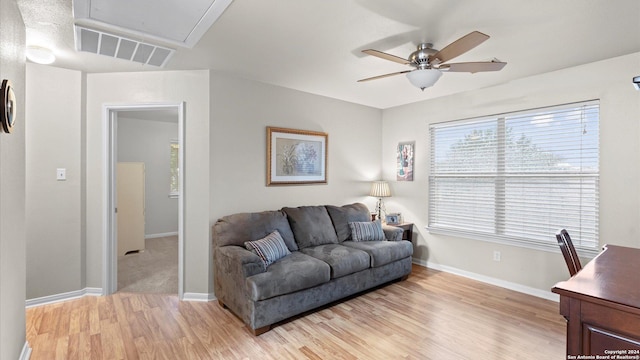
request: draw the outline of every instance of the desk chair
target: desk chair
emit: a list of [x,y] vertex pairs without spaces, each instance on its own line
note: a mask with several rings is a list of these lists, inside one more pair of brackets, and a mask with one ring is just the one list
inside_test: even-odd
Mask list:
[[564,228],[558,232],[556,234],[557,241],[569,270],[571,276],[575,275],[579,271],[582,269],[581,263],[576,251],[573,245],[570,237],[568,233]]

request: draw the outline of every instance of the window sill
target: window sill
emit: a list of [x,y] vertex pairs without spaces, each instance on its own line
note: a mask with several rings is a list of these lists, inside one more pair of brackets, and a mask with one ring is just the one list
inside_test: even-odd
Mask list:
[[[424,226],[432,234],[452,236],[495,243],[508,245],[531,249],[557,253],[560,252],[559,246],[554,242],[545,243],[505,236],[499,236],[491,234],[482,234],[459,230],[436,228],[431,228]],[[576,251],[580,257],[591,259],[600,253],[600,249],[593,248],[595,249],[580,248],[576,247]]]

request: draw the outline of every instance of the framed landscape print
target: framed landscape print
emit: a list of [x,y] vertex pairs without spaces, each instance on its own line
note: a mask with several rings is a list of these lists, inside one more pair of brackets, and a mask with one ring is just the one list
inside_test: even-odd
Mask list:
[[327,164],[327,145],[328,137],[326,133],[311,131],[272,127],[267,127],[267,185],[326,184],[327,180],[326,168]]
[[399,142],[397,149],[397,181],[413,181],[414,154],[414,150],[415,142]]

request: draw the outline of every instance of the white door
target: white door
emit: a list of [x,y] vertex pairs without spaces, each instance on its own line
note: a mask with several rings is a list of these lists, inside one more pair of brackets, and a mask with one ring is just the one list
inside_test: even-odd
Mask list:
[[145,180],[144,163],[132,162],[118,162],[116,173],[117,211],[117,222],[118,256],[122,256],[131,251],[140,251],[145,249]]

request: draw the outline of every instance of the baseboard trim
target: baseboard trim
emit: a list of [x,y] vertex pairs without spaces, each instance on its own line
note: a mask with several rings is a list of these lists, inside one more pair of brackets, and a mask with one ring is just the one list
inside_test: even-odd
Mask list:
[[28,341],[25,341],[25,343],[23,347],[20,355],[19,360],[29,360],[31,355],[32,350],[29,345]]
[[102,288],[83,288],[85,289],[58,294],[57,294],[26,300],[25,305],[26,308],[56,303],[79,298],[85,296],[103,296]]
[[449,266],[426,261],[414,258],[412,263],[425,267],[457,275],[478,281],[523,293],[552,301],[559,302],[559,295],[550,292],[527,286],[475,273]]
[[183,301],[193,301],[206,302],[213,301],[217,300],[217,299],[213,293],[193,293],[185,292],[183,295]]
[[159,233],[155,234],[145,234],[145,239],[150,239],[164,237],[174,236],[178,236],[178,232],[177,231],[175,232]]
[[[103,296],[102,288],[85,288],[85,289],[58,294],[26,300],[25,308],[29,308],[43,305],[52,304],[65,301],[79,298],[85,296]],[[218,300],[213,293],[193,293],[185,292],[182,299],[184,301],[194,301],[205,302]]]

